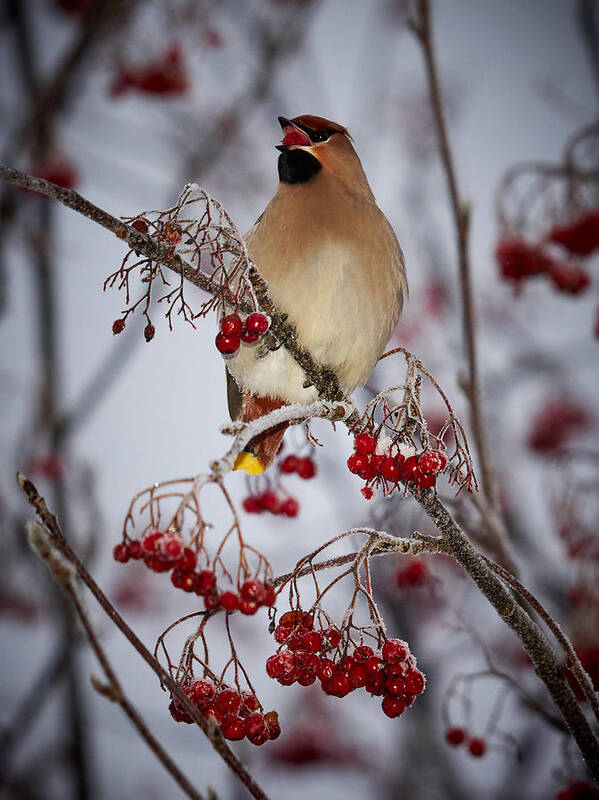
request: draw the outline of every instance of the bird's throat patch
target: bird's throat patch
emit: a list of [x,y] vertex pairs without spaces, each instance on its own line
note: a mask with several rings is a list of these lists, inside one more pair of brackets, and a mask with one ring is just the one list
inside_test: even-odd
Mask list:
[[318,159],[304,149],[283,149],[278,160],[278,172],[280,181],[291,184],[307,182],[312,178],[321,170],[322,166]]

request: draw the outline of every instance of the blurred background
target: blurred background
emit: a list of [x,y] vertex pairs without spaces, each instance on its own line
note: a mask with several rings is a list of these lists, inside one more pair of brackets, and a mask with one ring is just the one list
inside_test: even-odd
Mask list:
[[[464,367],[454,234],[432,120],[421,51],[406,23],[411,10],[408,0],[221,0],[22,0],[0,2],[0,145],[3,162],[76,190],[116,217],[170,207],[187,181],[196,181],[221,202],[242,232],[252,225],[276,189],[277,115],[320,114],[349,127],[377,200],[396,231],[406,256],[411,297],[392,341],[414,351],[439,380],[466,425],[468,413],[458,378]],[[111,554],[132,496],[155,481],[194,475],[225,450],[228,441],[218,430],[228,417],[222,359],[214,347],[215,319],[169,329],[160,307],[154,309],[155,339],[144,342],[142,319],[132,319],[118,338],[110,331],[124,298],[102,287],[125,255],[121,243],[98,226],[51,201],[3,184],[0,188],[0,611],[2,666],[0,689],[0,793],[6,798],[53,800],[183,796],[118,709],[89,687],[96,665],[63,601],[27,548],[24,525],[30,514],[13,483],[16,469],[25,470],[41,489],[98,582],[149,648],[170,622],[198,608],[198,599],[173,590],[167,576],[152,574],[139,563],[115,564]],[[565,235],[599,208],[598,173],[599,18],[596,0],[505,0],[500,3],[446,0],[433,3],[435,42],[459,180],[472,209],[471,245],[486,419],[514,556],[524,580],[568,631],[594,680],[599,681],[598,505],[599,501],[597,258]],[[233,744],[270,796],[410,800],[552,798],[586,777],[582,762],[517,642],[456,566],[436,555],[414,559],[386,558],[376,564],[375,590],[391,634],[407,639],[429,681],[426,694],[399,720],[385,718],[376,699],[359,692],[340,701],[313,687],[283,687],[266,677],[263,663],[275,646],[260,613],[238,626],[236,644],[266,708],[278,708],[284,735],[261,748]],[[398,535],[433,531],[410,499],[364,499],[344,464],[352,445],[345,431],[314,423],[313,431],[325,447],[312,449],[299,427],[286,435],[284,452],[313,457],[318,473],[310,480],[276,474],[254,486],[236,473],[227,482],[236,502],[267,487],[299,501],[298,516],[242,513],[248,541],[268,555],[278,575],[323,541],[357,524],[375,525]],[[247,796],[197,729],[173,723],[167,697],[137,654],[90,601],[90,611],[121,680],[154,732],[201,791],[210,785],[221,799]],[[445,485],[439,491],[475,540],[479,531],[472,505]],[[361,407],[375,391],[402,380],[394,365],[381,365],[355,400]],[[478,757],[445,741],[451,726],[484,740],[486,752]],[[351,586],[330,601],[330,614],[342,614]],[[554,260],[546,272],[529,266],[541,251]],[[214,631],[211,656],[216,663],[226,644]],[[431,426],[442,410],[424,397]]]

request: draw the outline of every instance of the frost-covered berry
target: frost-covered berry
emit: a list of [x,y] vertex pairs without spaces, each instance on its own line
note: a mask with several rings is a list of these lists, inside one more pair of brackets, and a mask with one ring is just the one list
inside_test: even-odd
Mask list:
[[113,557],[116,561],[121,563],[125,563],[129,560],[130,556],[130,551],[129,546],[125,543],[121,543],[114,546],[113,551]]
[[367,455],[373,453],[375,450],[377,441],[375,437],[367,433],[362,433],[355,437],[354,446],[355,452],[361,455]]

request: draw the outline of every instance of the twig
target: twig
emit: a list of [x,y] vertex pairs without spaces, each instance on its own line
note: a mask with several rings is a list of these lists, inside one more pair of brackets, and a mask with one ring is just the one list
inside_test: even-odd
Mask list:
[[30,541],[35,552],[46,565],[55,579],[64,590],[74,607],[92,648],[109,683],[103,684],[92,676],[91,682],[94,689],[111,701],[119,705],[142,737],[159,760],[180,786],[186,795],[194,800],[204,800],[202,796],[193,786],[172,760],[152,733],[139,713],[125,695],[105,652],[100,643],[82,603],[73,581],[74,574],[69,568],[65,569],[64,561],[50,541],[46,530],[37,523],[32,523],[30,530]]
[[163,684],[186,710],[206,735],[217,752],[241,781],[256,800],[267,800],[267,796],[244,766],[230,749],[218,730],[212,727],[169,674],[153,656],[127,624],[102,591],[73,551],[63,535],[55,516],[48,509],[44,499],[40,495],[32,482],[20,473],[17,477],[19,486],[34,509],[48,534],[53,545],[72,567],[91,592],[104,611],[155,673]]

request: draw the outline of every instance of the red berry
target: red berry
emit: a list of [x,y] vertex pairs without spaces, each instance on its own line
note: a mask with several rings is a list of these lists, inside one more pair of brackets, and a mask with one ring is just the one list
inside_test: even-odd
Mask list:
[[261,336],[267,331],[270,325],[270,321],[266,315],[260,312],[254,312],[249,314],[245,321],[245,327],[250,334]]
[[173,561],[180,559],[184,551],[184,545],[183,540],[180,534],[170,532],[172,533],[166,533],[158,542],[157,550],[163,558]]
[[418,457],[418,465],[421,472],[425,473],[438,474],[444,470],[447,465],[447,457],[441,450],[426,450]]
[[125,543],[121,543],[114,546],[113,551],[113,557],[116,561],[121,563],[125,563],[129,560],[130,556],[130,551],[129,546]]
[[328,629],[323,629],[321,633],[322,637],[323,645],[327,646],[332,649],[334,649],[338,646],[341,639],[341,636],[338,630],[334,628],[330,628]]
[[445,738],[448,744],[452,746],[457,746],[461,745],[464,741],[466,737],[465,731],[463,729],[456,727],[448,728],[445,734]]
[[212,591],[216,583],[216,578],[214,572],[209,569],[203,569],[197,573],[194,573],[195,577],[195,592],[199,595],[205,595]]
[[165,226],[165,235],[169,242],[174,245],[178,244],[182,240],[183,232],[181,226],[168,220]]
[[355,666],[355,662],[352,656],[344,656],[338,664],[338,668],[347,674],[348,674],[351,669]]
[[355,474],[361,474],[365,470],[366,470],[369,464],[369,460],[367,455],[361,455],[357,453],[353,453],[347,460],[347,464],[349,471]]
[[382,477],[392,482],[397,482],[400,480],[402,472],[401,466],[395,458],[391,457],[384,457],[379,466],[378,470]]
[[240,336],[243,325],[241,318],[236,313],[230,314],[223,317],[220,322],[220,329],[223,334],[227,336]]
[[120,334],[125,328],[126,322],[125,324],[125,319],[116,319],[113,323],[112,327],[112,331],[114,335]]
[[284,674],[284,668],[279,657],[279,654],[275,654],[270,656],[267,660],[265,665],[267,674],[270,678],[275,679],[279,677]]
[[257,611],[259,607],[259,603],[255,600],[245,598],[241,598],[238,603],[238,607],[240,612],[245,615],[254,615]]
[[367,433],[362,433],[355,437],[354,446],[355,452],[361,455],[367,455],[374,452],[377,444],[377,439],[373,436]]
[[231,714],[235,714],[238,712],[241,705],[241,698],[239,694],[232,689],[226,688],[222,688],[218,693],[216,697],[216,704],[225,712]]
[[385,678],[382,672],[376,673],[367,673],[367,680],[365,686],[366,690],[373,696],[382,696],[385,692]]
[[342,670],[336,670],[333,674],[328,682],[327,687],[328,691],[326,692],[341,698],[347,695],[352,689],[350,681],[347,675]]
[[240,712],[242,716],[252,712],[256,711],[260,708],[260,704],[257,698],[253,693],[247,691],[243,691],[241,695],[242,702]]
[[418,456],[414,455],[408,457],[404,463],[402,469],[402,480],[407,482],[410,481],[416,483],[421,474],[418,462]]
[[283,501],[280,507],[280,513],[288,517],[293,518],[297,516],[299,511],[299,502],[295,498],[289,497]]
[[486,751],[487,747],[485,741],[481,738],[476,737],[471,739],[468,743],[468,747],[470,754],[474,757],[480,757],[484,755]]
[[436,483],[436,476],[433,474],[428,474],[421,473],[416,477],[415,481],[418,487],[424,489],[429,488],[433,488]]
[[316,466],[313,460],[309,458],[303,458],[298,460],[297,473],[301,478],[306,480],[310,479],[314,477],[316,473]]
[[193,721],[193,718],[191,716],[179,703],[174,697],[169,704],[169,711],[173,719],[178,722],[184,722],[190,725]]
[[163,532],[157,529],[151,529],[142,536],[141,544],[145,553],[153,553],[157,551],[159,543],[163,536]]
[[298,456],[293,455],[287,455],[282,461],[279,466],[280,471],[286,474],[290,474],[296,472],[299,462]]
[[367,678],[367,674],[366,670],[364,666],[358,664],[354,664],[354,666],[350,670],[348,674],[349,680],[351,684],[354,688],[359,688],[365,686]]
[[386,694],[396,697],[398,697],[404,694],[406,687],[403,679],[399,676],[394,676],[389,678],[385,681],[384,688]]
[[363,662],[367,661],[371,657],[373,656],[373,651],[371,647],[365,645],[361,645],[355,649],[353,655],[353,656],[356,661]]
[[136,539],[129,542],[129,550],[130,558],[138,560],[144,557],[144,552],[143,547],[141,541]]
[[214,685],[209,680],[197,680],[192,683],[190,688],[189,695],[193,703],[201,709],[209,705],[215,697],[216,691]]
[[207,719],[210,719],[210,717],[214,717],[215,720],[218,725],[221,725],[224,715],[224,713],[215,703],[207,708],[203,709],[202,712],[203,716]]
[[246,344],[253,344],[260,339],[260,334],[249,332],[244,324],[240,336],[242,342]]
[[249,737],[259,736],[266,732],[266,725],[264,719],[264,717],[261,713],[255,712],[247,716],[244,722],[245,735]]
[[384,696],[382,703],[382,710],[388,717],[393,718],[399,717],[405,709],[405,705],[400,698],[396,697]]
[[280,505],[280,501],[275,491],[269,489],[265,489],[259,497],[261,507],[273,513],[277,513],[279,509]]
[[417,670],[409,670],[405,677],[405,688],[406,692],[412,695],[417,695],[423,693],[425,686],[425,680],[423,674]]
[[215,591],[211,591],[203,595],[206,610],[215,610],[219,608],[220,604],[220,597]]
[[263,509],[262,503],[260,497],[254,495],[250,495],[243,499],[242,503],[244,510],[248,513],[260,513]]
[[555,262],[551,268],[549,274],[554,287],[560,291],[570,294],[575,295],[585,291],[591,283],[591,279],[588,273],[577,265]]
[[197,561],[197,557],[195,551],[188,547],[185,547],[182,555],[177,562],[177,567],[185,571],[194,571]]
[[244,582],[240,588],[240,595],[242,599],[254,601],[259,604],[260,604],[264,595],[264,585],[259,581],[252,579]]
[[330,659],[323,658],[325,659],[320,659],[317,667],[316,674],[320,681],[324,683],[329,681],[336,670],[336,666],[334,662]]
[[391,664],[395,663],[399,663],[405,660],[408,654],[409,650],[408,646],[404,641],[396,639],[388,639],[383,646],[382,651],[382,656],[384,660]]
[[170,571],[173,565],[172,563],[164,559],[157,555],[147,554],[144,557],[144,562],[148,568],[158,573]]
[[374,490],[369,486],[365,486],[360,490],[362,495],[363,495],[366,500],[371,500],[374,495]]
[[319,652],[322,646],[322,641],[321,634],[317,631],[309,631],[301,635],[301,639],[304,649],[312,653],[315,653]]
[[220,726],[222,734],[225,738],[234,741],[243,739],[245,735],[244,721],[239,717],[232,714],[225,714],[225,715]]
[[286,626],[279,624],[275,629],[274,633],[274,637],[276,641],[280,644],[284,643],[291,635],[292,629],[290,626]]
[[215,339],[215,344],[218,350],[224,355],[230,355],[235,353],[240,348],[240,336],[236,335],[229,335],[225,334],[221,331],[217,335]]
[[237,609],[238,605],[238,598],[236,594],[230,591],[228,591],[221,594],[220,599],[220,604],[225,610],[229,611],[233,611]]
[[171,581],[175,588],[182,588],[184,580],[189,573],[184,570],[180,568],[175,568],[171,574]]
[[377,656],[372,656],[367,659],[366,664],[366,670],[369,675],[375,675],[381,673],[383,669],[383,663],[382,659]]

